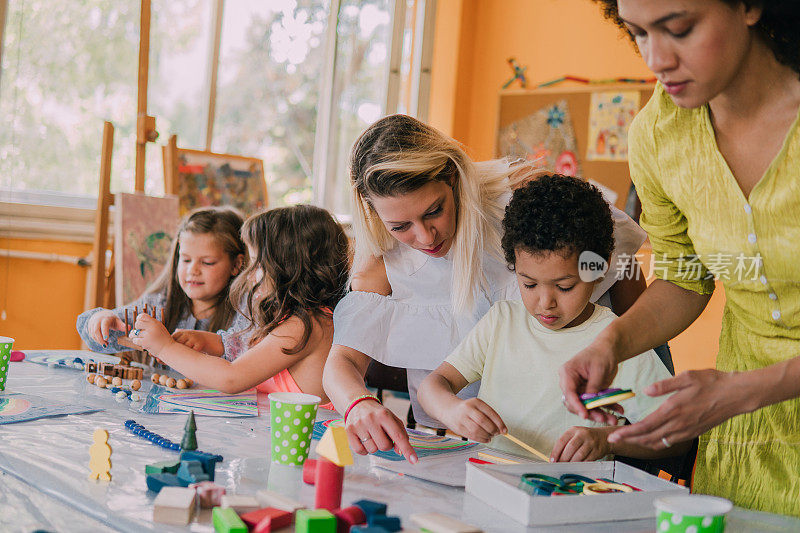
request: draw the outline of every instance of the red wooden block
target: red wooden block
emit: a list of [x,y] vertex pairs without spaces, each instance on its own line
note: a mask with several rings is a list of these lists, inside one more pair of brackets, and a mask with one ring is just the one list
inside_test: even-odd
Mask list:
[[333,513],[337,520],[337,533],[348,533],[351,527],[356,525],[365,524],[367,520],[365,513],[361,508],[354,506],[340,509]]
[[344,467],[341,467],[324,458],[317,458],[315,483],[316,487],[315,500],[315,509],[326,509],[331,512],[340,509],[344,474]]
[[253,511],[240,515],[241,520],[245,522],[250,529],[259,530],[260,524],[266,520],[270,521],[266,524],[266,529],[262,529],[265,533],[270,531],[271,528],[278,529],[288,526],[292,523],[293,515],[292,513],[271,507],[267,507],[259,510]]
[[303,468],[303,472],[302,477],[303,481],[307,484],[314,485],[316,476],[317,460],[313,459],[307,459],[304,463]]

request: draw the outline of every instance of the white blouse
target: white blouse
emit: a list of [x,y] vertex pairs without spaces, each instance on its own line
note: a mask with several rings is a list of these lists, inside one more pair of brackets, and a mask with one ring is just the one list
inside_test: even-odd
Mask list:
[[[409,369],[409,384],[416,418],[424,424],[427,418],[416,403],[416,387],[428,372],[439,366],[496,301],[521,299],[516,277],[506,264],[484,252],[483,271],[488,284],[488,291],[476,290],[475,304],[471,311],[456,316],[451,303],[452,263],[450,255],[437,259],[399,242],[382,257],[392,292],[389,296],[353,290],[341,300],[334,310],[334,344],[349,347],[387,365]],[[605,278],[598,283],[592,295],[592,301],[610,308],[610,297],[606,293],[630,261],[618,260],[623,253],[632,258],[648,236],[626,213],[612,206],[615,246]]]

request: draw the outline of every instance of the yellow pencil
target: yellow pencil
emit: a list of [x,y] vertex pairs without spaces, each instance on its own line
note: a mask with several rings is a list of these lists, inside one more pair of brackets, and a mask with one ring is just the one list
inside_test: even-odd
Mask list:
[[504,436],[513,442],[544,461],[549,463],[549,457],[515,437],[507,433],[502,436]]

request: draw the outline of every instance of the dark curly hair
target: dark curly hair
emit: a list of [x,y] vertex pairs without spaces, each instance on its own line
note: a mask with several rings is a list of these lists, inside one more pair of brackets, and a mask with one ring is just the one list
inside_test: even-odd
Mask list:
[[613,223],[610,208],[598,188],[581,179],[557,174],[542,176],[515,190],[505,210],[502,245],[506,260],[512,269],[516,261],[515,250],[519,248],[532,254],[555,252],[567,256],[573,253],[579,254],[587,250],[596,253],[608,261],[614,248]]
[[[749,7],[754,6],[761,7],[763,11],[760,19],[755,28],[765,42],[773,52],[778,62],[791,68],[800,75],[800,33],[798,29],[800,25],[800,2],[795,1],[775,0],[719,0],[734,6],[742,3]],[[600,5],[605,17],[613,22],[618,26],[635,42],[634,36],[627,29],[619,15],[617,0],[591,0]]]
[[[344,295],[349,272],[349,242],[342,228],[325,209],[309,205],[296,205],[262,212],[247,219],[242,227],[242,239],[255,253],[255,257],[250,257],[248,267],[235,281],[231,291],[231,301],[237,305],[243,304],[245,315],[251,318],[252,326],[245,331],[255,331],[250,344],[253,345],[265,337],[283,321],[292,316],[298,317],[304,325],[304,334],[293,348],[282,350],[287,355],[297,354],[306,346],[312,331],[311,318],[315,316],[332,316],[332,310]],[[260,297],[260,289],[266,281],[272,290]],[[255,274],[259,269],[265,274],[257,283]]]

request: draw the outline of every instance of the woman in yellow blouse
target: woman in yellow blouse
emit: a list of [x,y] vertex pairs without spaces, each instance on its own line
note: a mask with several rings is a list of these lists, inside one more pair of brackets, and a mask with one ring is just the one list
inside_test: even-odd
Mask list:
[[560,369],[561,386],[570,410],[597,420],[612,421],[608,414],[586,411],[576,396],[583,391],[594,392],[610,384],[618,363],[678,335],[700,315],[714,290],[714,278],[722,280],[726,297],[716,370],[692,371],[650,386],[647,395],[674,393],[657,411],[639,423],[616,430],[608,440],[660,447],[701,435],[693,491],[724,496],[743,507],[800,516],[800,272],[800,47],[800,3],[750,0],[594,0],[602,3],[606,15],[629,32],[659,83],[652,98],[635,120],[629,133],[630,170],[643,206],[641,223],[651,238],[657,278],[627,313],[612,323],[590,347],[578,354]]

